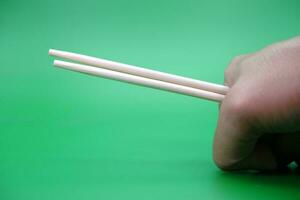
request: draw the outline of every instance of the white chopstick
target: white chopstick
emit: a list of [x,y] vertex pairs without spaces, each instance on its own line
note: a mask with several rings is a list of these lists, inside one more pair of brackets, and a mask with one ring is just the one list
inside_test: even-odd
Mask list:
[[55,66],[66,69],[84,73],[88,74],[102,77],[110,79],[117,80],[130,83],[164,90],[196,97],[214,101],[221,102],[225,97],[225,95],[220,94],[212,92],[201,90],[190,87],[175,84],[161,81],[132,75],[105,69],[97,68],[97,67],[80,64],[63,61],[55,60],[54,63]]
[[137,76],[145,77],[145,78],[158,80],[160,81],[167,82],[179,85],[190,87],[197,89],[204,90],[221,94],[226,95],[229,90],[227,86],[207,82],[180,76],[143,68],[126,64],[116,62],[98,58],[93,57],[69,52],[59,50],[49,49],[49,55],[50,55],[62,58],[97,67],[104,68],[109,70],[116,71]]

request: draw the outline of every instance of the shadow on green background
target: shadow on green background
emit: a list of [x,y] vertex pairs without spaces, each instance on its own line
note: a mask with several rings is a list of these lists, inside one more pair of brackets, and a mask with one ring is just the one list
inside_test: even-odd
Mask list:
[[299,199],[299,178],[297,173],[282,175],[229,174],[220,172],[214,165],[211,158],[211,144],[218,114],[218,106],[214,103],[189,97],[121,83],[57,69],[52,67],[52,59],[47,54],[48,48],[54,48],[77,52],[146,67],[208,81],[222,83],[224,69],[234,56],[255,51],[271,43],[299,35],[300,2],[295,0],[281,1],[277,0],[269,1],[202,1],[132,1],[111,0],[61,1],[56,0],[46,1],[15,1],[1,0],[0,5],[0,114],[0,198],[5,200],[16,199],[210,199]]

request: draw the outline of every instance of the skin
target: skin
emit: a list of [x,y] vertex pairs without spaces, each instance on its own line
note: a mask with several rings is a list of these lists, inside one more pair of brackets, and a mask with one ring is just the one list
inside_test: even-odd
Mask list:
[[225,84],[231,88],[226,97],[220,105],[220,109],[218,123],[215,133],[213,149],[213,158],[215,163],[220,169],[228,171],[237,170],[277,170],[285,167],[290,163],[294,161],[300,163],[300,36],[289,40],[271,45],[253,54],[242,55],[234,58],[228,67],[225,72]]

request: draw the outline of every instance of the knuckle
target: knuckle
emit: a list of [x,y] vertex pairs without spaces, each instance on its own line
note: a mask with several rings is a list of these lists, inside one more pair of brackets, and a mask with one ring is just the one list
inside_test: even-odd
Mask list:
[[257,117],[259,110],[256,106],[257,106],[257,101],[255,97],[245,90],[240,92],[236,92],[233,94],[228,95],[228,97],[224,103],[224,104],[223,108],[226,113],[226,115],[236,119],[241,125],[244,124],[249,124],[253,122]]
[[237,57],[233,57],[235,58],[232,58],[228,66],[225,71],[229,71],[231,69],[235,67],[237,59]]
[[239,117],[245,118],[246,117],[249,115],[249,109],[248,109],[251,103],[249,97],[248,97],[245,95],[238,95],[240,96],[234,95],[236,96],[231,97],[229,101],[227,101],[227,110],[229,113]]
[[231,59],[230,65],[235,64],[238,60],[239,62],[239,60],[241,56],[239,55],[240,56],[236,56]]
[[224,72],[224,76],[225,78],[229,78],[231,73],[230,74],[230,69],[228,67]]
[[231,60],[230,65],[231,66],[235,66],[239,64],[243,59],[247,57],[247,55],[245,54],[236,56]]
[[230,62],[230,63],[226,69],[225,69],[224,73],[224,77],[228,79],[232,79],[232,78],[238,69],[243,63],[245,57],[247,57],[247,55],[241,55],[234,57]]

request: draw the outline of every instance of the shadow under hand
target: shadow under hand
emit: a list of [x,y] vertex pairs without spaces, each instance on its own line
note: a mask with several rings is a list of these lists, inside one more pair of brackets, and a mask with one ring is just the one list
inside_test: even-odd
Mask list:
[[300,194],[299,190],[300,186],[300,170],[295,168],[291,168],[293,169],[288,169],[270,173],[271,172],[223,172],[219,171],[214,178],[213,185],[214,189],[214,193],[215,199],[265,199],[263,200],[270,199],[286,199],[284,200],[293,199],[300,199]]

